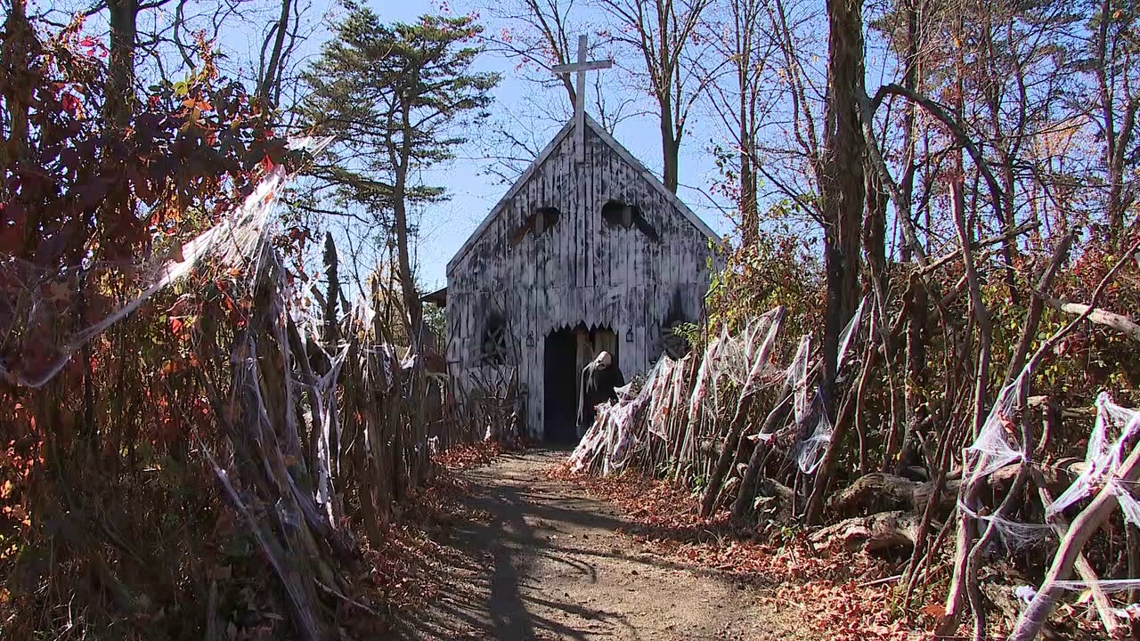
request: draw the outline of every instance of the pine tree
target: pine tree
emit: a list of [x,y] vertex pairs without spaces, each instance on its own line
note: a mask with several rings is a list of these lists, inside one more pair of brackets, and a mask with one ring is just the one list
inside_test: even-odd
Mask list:
[[457,148],[466,142],[464,132],[484,121],[491,98],[489,93],[499,80],[498,74],[473,72],[473,63],[482,50],[476,41],[483,29],[470,17],[422,16],[417,23],[384,25],[372,10],[349,3],[347,16],[336,28],[336,36],[322,48],[321,57],[301,76],[310,93],[301,105],[302,118],[315,130],[336,137],[329,153],[313,172],[319,183],[332,187],[342,208],[356,206],[386,231],[397,252],[399,277],[408,317],[409,339],[413,345],[423,315],[411,265],[409,243],[416,231],[407,220],[412,207],[445,200],[446,188],[420,182],[421,171],[453,159]]

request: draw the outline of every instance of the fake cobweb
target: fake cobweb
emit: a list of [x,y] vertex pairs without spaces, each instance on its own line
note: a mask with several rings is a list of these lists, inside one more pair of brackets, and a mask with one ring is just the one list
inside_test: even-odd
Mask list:
[[632,391],[632,382],[616,390],[618,395],[618,402],[598,406],[595,420],[569,458],[572,471],[581,471],[595,465],[600,459],[603,475],[624,468],[633,455],[647,446],[647,439],[638,437],[634,432],[635,422],[639,413],[648,406],[650,418],[663,412],[662,401],[656,397],[673,398],[669,395],[660,393],[676,378],[674,374],[684,360],[674,360],[666,355],[662,357],[648,375],[640,391],[634,395]]
[[599,466],[604,475],[623,468],[632,457],[648,446],[650,436],[668,440],[667,428],[677,416],[698,417],[706,415],[715,417],[727,412],[732,401],[755,390],[774,370],[769,362],[784,314],[783,308],[776,308],[750,321],[740,333],[734,335],[724,331],[710,341],[702,354],[691,391],[686,389],[685,369],[692,355],[676,360],[664,354],[649,372],[638,390],[633,392],[633,382],[618,390],[619,401],[598,406],[595,420],[569,458],[571,468],[576,471]]
[[1022,448],[1011,443],[1016,443],[1018,428],[1015,413],[1025,406],[1027,369],[1013,381],[1001,389],[993,406],[972,444],[964,450],[971,464],[967,478],[972,482],[989,475],[1014,462],[1024,460],[1025,454]]
[[[204,264],[222,270],[235,270],[254,280],[263,254],[271,212],[289,177],[282,166],[276,166],[260,181],[255,190],[217,224],[150,263],[124,266],[86,261],[78,265],[46,270],[11,256],[0,255],[0,359],[0,377],[16,387],[41,388],[65,368],[73,355],[94,338],[135,311],[150,299]],[[79,315],[72,311],[87,285],[97,282],[114,283],[117,290],[131,292],[125,300],[112,304],[102,300],[84,304],[83,326],[71,329],[65,326]],[[318,154],[332,139],[304,138],[291,141],[290,147]]]
[[[799,435],[796,462],[801,472],[807,475],[814,474],[819,467],[834,435],[834,426],[826,413],[821,390],[816,389],[809,405],[808,377],[810,373],[808,362],[810,354],[810,336],[804,336],[792,364],[787,371],[787,380],[793,391],[793,405],[795,420]],[[836,372],[841,373],[854,341],[859,331],[866,299],[864,299],[840,335]]]
[[[658,361],[635,394],[630,386],[620,389],[618,403],[599,405],[595,420],[571,455],[569,462],[574,471],[599,468],[604,475],[624,467],[632,457],[648,448],[650,436],[667,443],[675,437],[690,443],[688,431],[699,425],[703,416],[725,421],[741,398],[772,382],[785,382],[793,395],[795,438],[791,453],[803,473],[811,474],[818,468],[833,436],[834,429],[823,408],[821,395],[810,385],[815,369],[812,358],[812,342],[809,335],[801,339],[791,363],[785,368],[776,367],[771,361],[785,314],[783,307],[777,307],[751,321],[737,335],[723,331],[708,343],[692,378],[691,389],[686,389],[686,372],[692,355],[679,360],[664,356]],[[846,362],[859,333],[864,307],[862,302],[840,336],[839,367]],[[678,417],[684,418],[685,435],[668,432]],[[770,441],[775,434],[767,433],[750,437]]]
[[697,416],[702,410],[712,416],[722,416],[727,413],[732,402],[741,395],[752,390],[761,376],[777,371],[769,366],[768,357],[774,345],[784,314],[783,307],[777,307],[750,321],[739,333],[734,335],[724,327],[719,335],[710,341],[704,352],[689,401],[689,416]]
[[1084,469],[1068,489],[1058,497],[1048,509],[1047,516],[1051,516],[1106,486],[1111,488],[1118,500],[1126,518],[1132,523],[1140,526],[1140,506],[1117,476],[1117,472],[1126,455],[1124,448],[1140,429],[1140,412],[1116,405],[1106,393],[1101,393],[1096,400],[1097,417],[1087,445]]
[[[1112,493],[1126,522],[1140,527],[1140,505],[1129,488],[1131,484],[1120,478],[1119,471],[1127,453],[1125,449],[1140,432],[1140,411],[1115,404],[1107,393],[1103,392],[1095,399],[1096,419],[1087,444],[1085,457],[1080,473],[1064,492],[1046,506],[1045,517],[1047,524],[1021,523],[994,515],[978,514],[960,502],[957,508],[989,528],[994,528],[1007,548],[1014,551],[1059,540],[1065,532],[1058,519],[1065,509],[1105,489]],[[1026,453],[1018,435],[1018,414],[1026,405],[1028,369],[1002,389],[974,442],[965,449],[967,469],[963,476],[973,484],[1004,467],[1026,461]],[[1104,593],[1140,589],[1140,578],[1096,580],[1095,587]],[[1083,592],[1095,584],[1084,580],[1055,581],[1055,588]],[[1018,594],[1027,602],[1034,597],[1034,589],[1023,585]]]

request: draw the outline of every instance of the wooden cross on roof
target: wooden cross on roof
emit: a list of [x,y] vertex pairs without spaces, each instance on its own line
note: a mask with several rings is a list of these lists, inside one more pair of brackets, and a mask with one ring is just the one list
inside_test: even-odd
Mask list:
[[607,60],[599,61],[587,61],[587,35],[580,35],[578,42],[577,62],[557,65],[551,69],[557,75],[576,73],[575,102],[575,125],[578,142],[577,146],[578,162],[585,162],[585,107],[586,71],[607,69],[612,67],[612,61]]

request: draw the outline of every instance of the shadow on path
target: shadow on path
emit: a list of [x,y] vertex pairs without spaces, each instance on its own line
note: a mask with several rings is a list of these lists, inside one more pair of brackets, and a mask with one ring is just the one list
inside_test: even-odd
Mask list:
[[613,508],[585,497],[578,488],[545,478],[545,470],[566,455],[558,450],[501,455],[491,466],[464,473],[472,491],[465,504],[487,517],[475,522],[468,521],[445,534],[443,543],[459,549],[463,561],[448,565],[445,589],[405,621],[399,639],[506,639],[523,641],[534,639],[677,639],[760,638],[721,635],[735,621],[748,617],[751,605],[735,587],[720,579],[642,552],[638,545],[614,531],[625,523],[614,515]]

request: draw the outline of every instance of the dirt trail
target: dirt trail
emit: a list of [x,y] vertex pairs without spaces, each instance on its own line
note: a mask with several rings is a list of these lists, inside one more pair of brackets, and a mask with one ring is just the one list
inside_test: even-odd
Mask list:
[[[544,471],[564,457],[564,452],[534,451],[502,455],[492,465],[465,473],[473,489],[468,504],[488,518],[456,525],[445,544],[459,548],[466,562],[449,564],[445,591],[424,605],[401,635],[407,639],[661,639],[735,639],[762,640],[788,638],[786,619],[794,613],[774,611],[775,605],[753,589],[733,584],[712,572],[670,562],[643,550],[639,544],[615,531],[624,523],[613,506],[588,498],[579,487],[547,479]],[[784,625],[770,625],[783,618]]]

